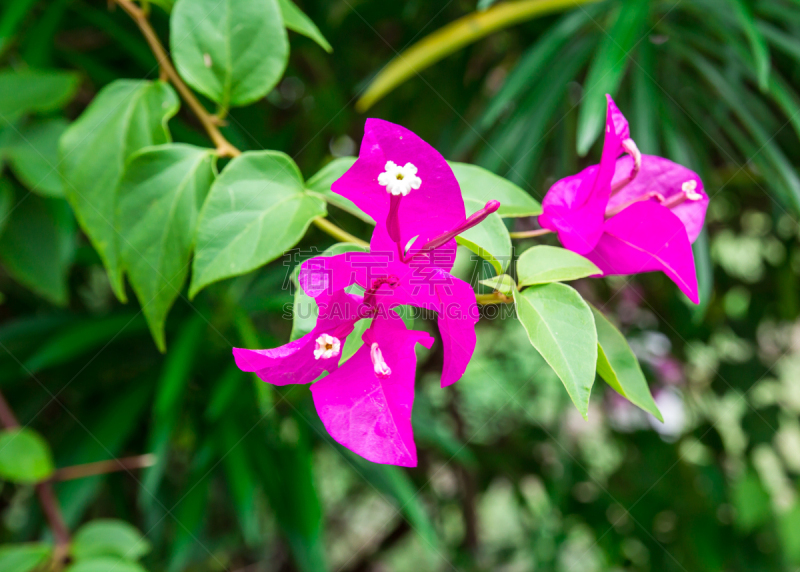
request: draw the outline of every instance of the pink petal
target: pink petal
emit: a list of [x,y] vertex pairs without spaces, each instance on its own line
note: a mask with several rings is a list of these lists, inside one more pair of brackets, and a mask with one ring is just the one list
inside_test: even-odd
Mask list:
[[588,167],[577,174],[557,181],[548,191],[542,203],[543,213],[538,219],[541,226],[558,233],[559,239],[565,247],[580,254],[584,254],[594,248],[603,232],[605,212],[609,199],[612,178],[614,174],[617,158],[622,152],[622,142],[630,136],[627,122],[611,98],[607,95],[607,115],[603,149],[600,164]]
[[[418,341],[429,348],[433,341],[426,333],[406,330],[404,323],[395,313],[391,312],[373,319],[373,324],[363,337],[365,343],[341,368],[311,386],[315,406],[322,422],[332,437],[339,443],[370,461],[405,466],[416,466],[417,458],[411,423],[416,365],[415,345]],[[370,356],[370,344],[377,342],[384,359],[391,369],[391,374],[386,377],[376,375]]]
[[453,173],[446,161],[436,150],[408,129],[386,121],[371,118],[366,120],[365,131],[358,159],[352,167],[331,186],[333,191],[349,199],[375,220],[378,226],[384,225],[389,211],[389,192],[378,183],[378,176],[384,171],[387,160],[402,166],[410,162],[418,168],[417,176],[422,180],[420,188],[412,190],[400,201],[399,218],[402,244],[406,245],[414,236],[419,236],[420,244],[455,227],[465,219],[466,213],[459,186]]
[[[640,170],[636,178],[611,197],[608,206],[612,209],[630,203],[638,197],[652,191],[659,192],[665,199],[680,193],[682,184],[688,181],[696,181],[695,192],[703,196],[700,200],[692,201],[687,200],[670,210],[680,218],[686,228],[690,242],[694,242],[702,229],[709,200],[699,176],[691,170],[662,157],[642,154],[642,162]],[[633,161],[628,155],[617,160],[613,183],[627,178],[632,169]]]
[[698,289],[692,250],[686,230],[680,219],[668,209],[653,201],[642,201],[633,204],[608,220],[603,234],[595,249],[586,254],[587,258],[597,265],[604,273],[626,275],[658,270],[662,271],[695,303],[699,303]]
[[294,384],[310,383],[325,371],[331,372],[338,368],[339,356],[323,359],[315,359],[314,354],[317,338],[324,333],[337,337],[343,346],[346,337],[352,332],[355,322],[364,317],[363,298],[339,292],[324,304],[320,306],[320,315],[314,329],[303,337],[277,348],[257,350],[233,348],[233,353],[237,367],[246,372],[255,372],[261,380],[279,386]]
[[449,275],[451,279],[450,284],[436,285],[436,292],[440,302],[440,308],[438,316],[438,324],[443,344],[444,355],[441,387],[449,386],[461,378],[472,357],[476,343],[475,325],[479,319],[479,312],[475,299],[475,294],[470,284]]

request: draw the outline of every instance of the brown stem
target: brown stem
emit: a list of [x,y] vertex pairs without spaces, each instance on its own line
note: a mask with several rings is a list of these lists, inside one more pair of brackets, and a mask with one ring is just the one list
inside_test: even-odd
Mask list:
[[114,472],[134,470],[153,466],[157,460],[156,456],[152,454],[145,454],[137,456],[118,459],[107,460],[61,468],[56,470],[52,478],[53,481],[61,481],[72,480]]
[[[51,484],[48,482],[36,484],[36,491],[44,512],[54,536],[56,544],[54,555],[54,560],[57,569],[60,569],[67,555],[70,542],[70,533],[65,523],[56,497]],[[19,422],[2,393],[0,391],[0,424],[7,429],[20,428]]]
[[161,69],[202,124],[217,149],[218,155],[222,157],[234,157],[240,155],[241,151],[234,146],[222,135],[217,126],[216,121],[210,113],[206,110],[179,76],[157,35],[150,24],[145,12],[130,0],[114,0],[122,9],[126,11],[135,22],[141,31],[155,56]]
[[513,298],[506,295],[500,292],[496,291],[489,294],[476,294],[476,300],[477,304],[482,305],[496,304],[513,303]]
[[535,230],[516,232],[510,232],[509,235],[512,239],[515,238],[525,238],[536,237],[548,234],[552,232],[551,230],[547,229],[539,229]]

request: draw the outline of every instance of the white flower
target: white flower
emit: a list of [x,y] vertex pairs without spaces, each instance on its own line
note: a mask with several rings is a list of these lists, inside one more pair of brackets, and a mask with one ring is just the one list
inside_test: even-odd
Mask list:
[[694,201],[700,200],[703,198],[700,193],[696,192],[697,184],[697,180],[689,180],[682,183],[681,189],[685,195],[687,200]]
[[407,163],[402,167],[396,164],[392,161],[387,161],[385,165],[385,172],[382,172],[378,177],[379,184],[386,187],[389,193],[396,196],[400,195],[405,196],[413,189],[419,189],[421,185],[421,179],[416,175],[418,171],[417,167],[411,163]]
[[339,339],[330,335],[324,333],[316,339],[316,347],[314,350],[314,355],[315,359],[327,359],[339,356],[341,347],[341,343]]

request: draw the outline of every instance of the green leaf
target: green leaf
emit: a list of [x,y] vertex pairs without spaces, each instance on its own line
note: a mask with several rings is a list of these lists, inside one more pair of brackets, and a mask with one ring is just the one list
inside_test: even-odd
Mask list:
[[71,554],[77,560],[86,560],[102,556],[119,558],[124,560],[135,561],[139,559],[150,551],[150,544],[135,527],[125,521],[110,519],[95,519],[84,525],[76,532],[71,545]]
[[230,162],[213,184],[200,215],[190,291],[190,299],[210,283],[249,272],[271,261],[296,244],[304,234],[313,219],[326,213],[324,200],[306,191],[300,172],[292,159],[283,153],[271,151],[245,152]]
[[174,7],[170,20],[170,46],[177,70],[187,83],[225,108],[249,104],[265,96],[277,84],[287,65],[289,51],[287,35],[277,0],[179,0]]
[[762,485],[757,474],[751,468],[747,468],[740,474],[732,485],[731,496],[731,501],[735,509],[737,527],[745,532],[749,532],[769,521],[771,511],[770,496]]
[[[498,274],[502,273],[509,265],[511,258],[511,239],[503,221],[497,213],[492,213],[480,224],[471,228],[456,237],[456,242],[460,245],[464,246],[482,258],[490,262]],[[473,199],[464,199],[468,217],[485,206],[485,202],[478,201]]]
[[5,229],[0,237],[0,261],[13,278],[50,302],[57,305],[66,305],[69,297],[67,279],[75,248],[75,227],[71,212],[66,202],[60,199],[46,199],[30,194],[18,199],[17,205],[9,214]]
[[638,361],[621,332],[598,310],[592,306],[597,332],[598,344],[597,373],[618,393],[634,404],[663,422],[663,418],[651,394],[647,383]]
[[51,477],[54,471],[54,466],[49,445],[38,433],[31,429],[25,428],[17,428],[0,432],[0,478],[11,482],[31,484],[43,481]]
[[580,255],[563,248],[546,245],[538,245],[528,249],[520,255],[517,261],[517,276],[519,285],[524,286],[573,280],[603,273],[592,262]]
[[290,0],[278,0],[284,24],[287,28],[305,36],[313,40],[327,52],[331,53],[333,49],[310,18],[305,14]]
[[330,162],[307,181],[306,185],[308,189],[322,196],[326,202],[335,206],[345,211],[370,224],[375,224],[374,220],[348,199],[331,191],[331,187],[332,183],[343,175],[353,164],[356,160],[356,157],[341,157]]
[[118,188],[116,221],[120,237],[120,258],[145,315],[158,348],[165,352],[164,325],[168,312],[180,293],[189,270],[191,253],[199,211],[215,177],[215,156],[211,150],[184,144],[169,144],[145,149],[130,158]]
[[24,21],[30,11],[36,3],[36,0],[19,0],[6,3],[0,19],[0,55],[9,46],[18,28]]
[[58,154],[59,139],[68,126],[68,122],[60,117],[27,124],[15,132],[5,150],[9,164],[16,177],[29,189],[43,196],[54,197],[64,197],[63,185],[58,170],[59,159]]
[[578,293],[571,287],[558,283],[529,287],[521,292],[514,290],[514,298],[518,316],[532,344],[560,378],[575,405],[583,417],[587,418],[590,393],[594,382],[597,357],[597,334],[593,315],[588,305]]
[[465,163],[449,162],[459,184],[465,200],[470,199],[480,202],[482,207],[488,200],[498,200],[501,204],[496,214],[502,217],[521,217],[538,215],[542,213],[541,205],[526,192],[512,182],[481,167]]
[[731,0],[733,11],[736,15],[750,46],[756,66],[756,72],[758,80],[758,85],[762,92],[766,91],[769,83],[770,65],[770,57],[769,48],[766,40],[758,28],[754,17],[750,9],[745,0]]
[[49,558],[52,552],[52,547],[44,543],[27,543],[23,544],[6,545],[0,546],[0,570],[7,572],[31,572],[44,564]]
[[502,275],[495,276],[489,279],[480,280],[480,283],[490,287],[508,296],[513,296],[513,291],[517,285],[512,277],[506,274],[500,274]]
[[173,90],[167,83],[139,80],[118,80],[103,88],[84,112],[63,134],[59,146],[61,161],[60,165],[65,194],[73,208],[81,226],[100,256],[107,270],[113,290],[121,301],[126,301],[115,221],[116,201],[116,190],[126,162],[131,155],[144,147],[166,143],[171,140],[165,123],[178,111],[178,100]]
[[580,156],[585,155],[603,129],[606,113],[606,104],[605,93],[614,95],[621,81],[628,62],[630,52],[648,30],[646,26],[649,12],[649,0],[630,0],[621,4],[614,22],[604,35],[589,68],[583,85],[585,90],[578,120],[577,150]]
[[6,226],[10,218],[10,214],[14,204],[14,189],[12,183],[7,179],[0,177],[0,234]]
[[147,572],[138,563],[122,560],[112,557],[101,557],[87,560],[82,560],[75,563],[66,568],[64,572]]
[[53,70],[25,71],[3,70],[0,74],[0,115],[7,123],[12,123],[26,113],[42,113],[56,110],[70,101],[74,95],[78,85],[78,75],[72,72],[57,71]]

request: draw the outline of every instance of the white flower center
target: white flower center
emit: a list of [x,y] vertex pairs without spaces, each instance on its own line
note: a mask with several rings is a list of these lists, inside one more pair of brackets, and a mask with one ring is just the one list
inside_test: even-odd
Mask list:
[[697,184],[697,180],[689,180],[682,183],[681,189],[685,195],[687,200],[694,201],[700,200],[703,198],[702,194],[696,192]]
[[382,353],[379,348],[378,343],[372,343],[370,349],[370,356],[374,367],[374,371],[377,376],[384,378],[391,375],[392,371],[383,358]]
[[339,356],[341,347],[341,343],[339,339],[323,332],[315,341],[316,345],[314,352],[315,359],[328,359]]
[[419,189],[421,185],[421,180],[417,175],[418,170],[416,166],[411,163],[407,163],[403,166],[398,165],[391,161],[387,161],[384,168],[386,170],[378,176],[378,181],[381,186],[385,186],[390,194],[397,196],[400,195],[405,196],[413,189]]

